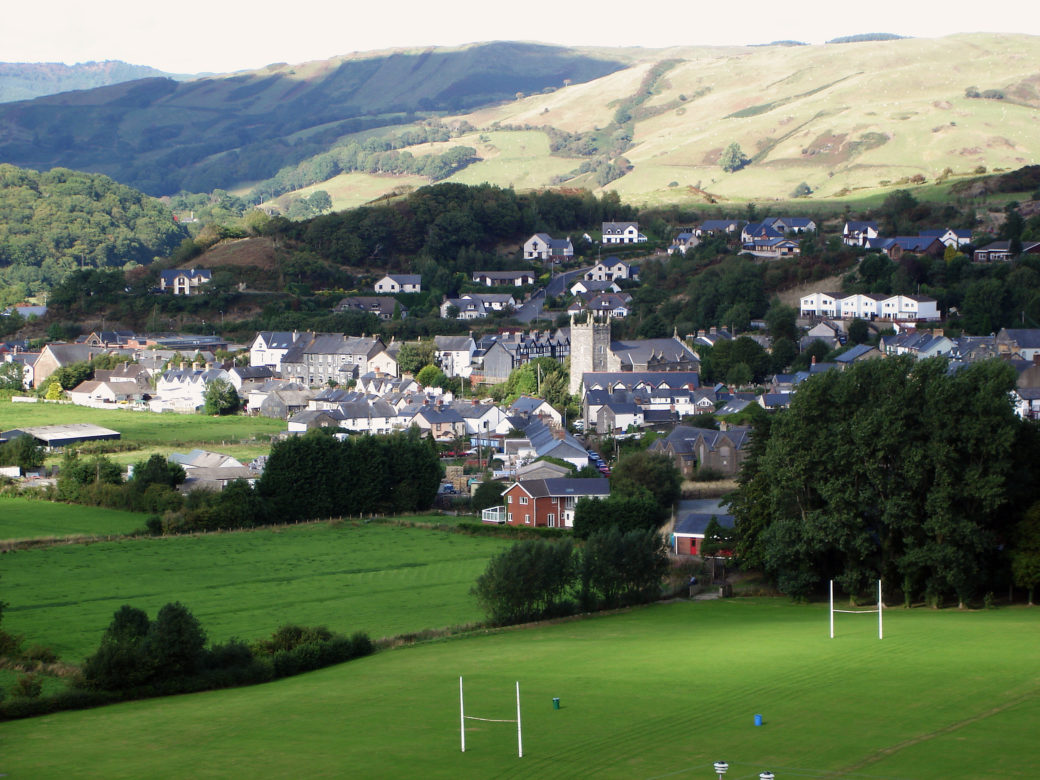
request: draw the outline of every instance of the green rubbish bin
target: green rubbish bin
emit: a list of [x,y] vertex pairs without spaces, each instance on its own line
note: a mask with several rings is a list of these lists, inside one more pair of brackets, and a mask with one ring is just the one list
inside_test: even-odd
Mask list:
[[555,710],[559,710],[560,708],[560,698],[558,697],[553,697],[552,702],[553,700],[553,709]]

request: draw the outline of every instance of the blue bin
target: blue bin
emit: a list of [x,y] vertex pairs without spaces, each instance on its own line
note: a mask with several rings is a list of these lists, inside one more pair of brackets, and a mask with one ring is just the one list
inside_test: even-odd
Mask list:
[[760,714],[754,714],[754,726],[758,727],[763,725],[763,716]]
[[560,698],[558,697],[553,697],[552,702],[553,700],[553,709],[555,710],[559,710],[560,708]]

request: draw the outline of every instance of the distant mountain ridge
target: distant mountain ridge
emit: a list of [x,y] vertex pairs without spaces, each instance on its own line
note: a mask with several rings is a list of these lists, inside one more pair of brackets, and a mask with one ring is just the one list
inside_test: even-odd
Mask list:
[[[945,183],[1040,163],[1040,36],[972,32],[928,40],[870,33],[836,44],[705,47],[575,49],[513,42],[368,53],[187,81],[153,78],[0,106],[0,160],[43,170],[58,166],[103,173],[153,195],[223,190],[250,191],[284,213],[294,199],[324,189],[337,209],[358,205],[392,192],[431,182],[423,159],[464,152],[468,165],[454,169],[447,181],[529,189],[553,188],[615,190],[629,203],[698,205],[736,201],[864,197],[922,183]],[[735,143],[749,163],[737,170],[722,168],[723,151]]]
[[625,67],[622,62],[558,47],[520,43],[490,43],[452,49],[431,49],[347,57],[296,65],[277,64],[257,71],[177,82],[168,78],[150,78],[0,106],[0,159],[20,166],[45,170],[56,166],[103,173],[155,196],[186,189],[197,192],[270,177],[280,168],[322,151],[346,134],[376,127],[403,124],[430,114],[466,111],[525,94],[596,79]]
[[0,103],[27,100],[68,91],[90,89],[150,77],[166,77],[184,79],[191,77],[166,73],[151,67],[131,64],[120,61],[110,60],[99,62],[94,61],[69,65],[62,63],[0,63]]

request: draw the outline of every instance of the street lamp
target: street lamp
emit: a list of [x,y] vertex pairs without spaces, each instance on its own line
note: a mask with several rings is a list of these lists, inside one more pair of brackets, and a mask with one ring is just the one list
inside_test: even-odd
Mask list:
[[718,761],[714,763],[714,769],[720,779],[725,775],[728,770],[728,763],[724,761]]

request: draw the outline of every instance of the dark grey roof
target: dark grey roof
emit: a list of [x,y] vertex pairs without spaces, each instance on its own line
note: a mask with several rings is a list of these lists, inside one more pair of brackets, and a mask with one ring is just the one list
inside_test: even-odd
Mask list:
[[605,478],[552,478],[548,479],[525,480],[518,483],[521,487],[534,497],[555,496],[559,497],[576,496],[605,496],[610,495],[609,480]]

